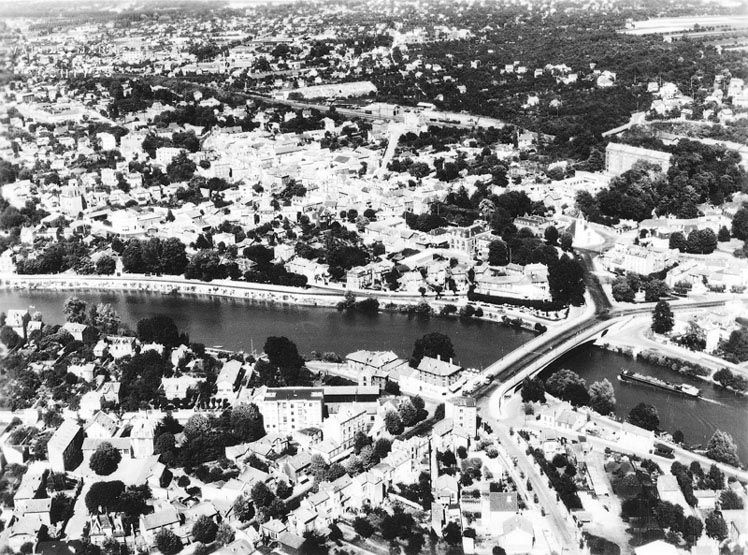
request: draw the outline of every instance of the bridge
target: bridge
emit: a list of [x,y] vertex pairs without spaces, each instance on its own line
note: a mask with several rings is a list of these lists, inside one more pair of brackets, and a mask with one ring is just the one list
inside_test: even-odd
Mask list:
[[[474,396],[479,398],[491,395],[501,400],[506,394],[519,388],[524,380],[539,373],[555,361],[579,346],[594,341],[603,336],[614,326],[633,316],[650,313],[653,308],[654,302],[644,306],[598,310],[595,306],[595,302],[588,298],[589,309],[567,328],[551,330],[537,337],[488,366],[482,371],[482,377],[489,380],[489,384],[475,391]],[[720,306],[735,299],[721,301],[676,301],[670,304],[673,311]],[[500,394],[495,393],[496,388],[500,388]]]

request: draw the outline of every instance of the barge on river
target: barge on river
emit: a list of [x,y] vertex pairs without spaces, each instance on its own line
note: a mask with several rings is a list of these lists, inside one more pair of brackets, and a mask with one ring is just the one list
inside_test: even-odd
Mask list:
[[679,394],[694,398],[701,397],[701,392],[699,388],[688,384],[676,384],[653,377],[644,375],[628,370],[622,370],[618,376],[618,380],[622,382],[637,383],[647,385],[673,393]]

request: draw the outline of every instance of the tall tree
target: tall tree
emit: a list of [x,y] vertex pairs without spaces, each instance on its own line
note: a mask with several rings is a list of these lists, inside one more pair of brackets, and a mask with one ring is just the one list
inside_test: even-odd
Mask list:
[[616,401],[613,386],[607,378],[604,378],[603,380],[592,383],[589,389],[590,399],[590,407],[601,414],[606,415],[614,411]]
[[581,306],[584,302],[585,285],[584,280],[584,271],[581,265],[575,260],[564,254],[558,261],[549,265],[548,270],[548,278],[549,288],[552,296],[555,301],[565,304],[571,304],[575,306]]
[[657,303],[653,311],[651,329],[656,333],[666,333],[672,330],[674,325],[674,317],[672,311],[668,302],[664,300],[657,301]]
[[632,408],[628,416],[628,421],[634,425],[649,430],[654,431],[658,429],[659,425],[659,417],[657,409],[652,405],[642,402]]
[[737,446],[734,440],[730,434],[717,429],[710,439],[707,446],[707,456],[712,459],[721,462],[734,466],[740,466],[740,461]]
[[86,311],[87,307],[85,302],[76,296],[72,296],[66,300],[63,309],[67,322],[76,323],[85,323],[87,315]]
[[447,335],[437,332],[433,332],[423,336],[422,338],[416,340],[411,358],[411,365],[417,367],[423,357],[426,356],[432,358],[441,357],[442,360],[448,361],[456,355],[451,340]]

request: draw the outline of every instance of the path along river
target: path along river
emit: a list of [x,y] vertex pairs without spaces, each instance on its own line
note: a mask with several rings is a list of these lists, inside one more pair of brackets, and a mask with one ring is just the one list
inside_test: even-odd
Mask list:
[[[479,368],[485,367],[531,338],[532,334],[485,322],[463,322],[434,318],[425,321],[390,312],[374,315],[342,314],[332,309],[273,306],[238,300],[192,296],[167,296],[145,293],[80,292],[76,294],[89,303],[107,302],[112,304],[124,321],[132,326],[141,318],[161,313],[170,316],[192,339],[208,346],[220,345],[228,349],[249,351],[252,346],[259,351],[268,336],[285,335],[297,344],[302,353],[333,351],[341,355],[358,349],[391,350],[404,357],[411,355],[414,341],[426,333],[437,331],[447,334],[454,344],[457,359],[463,366]],[[742,461],[748,461],[748,397],[741,397],[698,381],[685,378],[651,364],[585,345],[557,361],[545,374],[560,368],[569,368],[579,373],[589,383],[607,377],[616,389],[618,415],[625,416],[636,403],[644,401],[655,405],[659,411],[662,429],[672,431],[682,429],[688,443],[705,443],[716,428],[729,432],[739,445]],[[54,291],[0,290],[0,311],[33,306],[50,322],[63,322],[62,306],[69,293]],[[704,399],[692,400],[648,387],[617,382],[616,375],[624,367],[644,374],[655,375],[673,381],[692,383],[703,390]]]

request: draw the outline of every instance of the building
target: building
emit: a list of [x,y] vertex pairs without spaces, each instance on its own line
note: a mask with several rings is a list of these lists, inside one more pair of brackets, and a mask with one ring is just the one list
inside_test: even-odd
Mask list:
[[450,394],[451,390],[456,389],[461,378],[462,368],[451,361],[447,361],[440,358],[423,357],[417,368],[408,374],[401,373],[399,383],[401,390],[405,393],[412,395],[418,394],[429,398],[443,398]]
[[372,351],[360,350],[346,355],[346,362],[350,371],[358,376],[358,384],[362,386],[377,386],[381,390],[385,388],[391,370],[397,367],[404,362],[392,351]]
[[345,449],[349,448],[353,446],[356,433],[360,432],[365,433],[367,429],[367,423],[369,419],[367,412],[364,407],[355,403],[349,405],[343,406],[339,412],[331,415],[323,421],[322,426],[323,434],[325,440],[331,440],[338,443]]
[[313,427],[320,428],[322,427],[324,393],[322,388],[289,388],[268,388],[265,394],[258,404],[259,409],[263,416],[265,428],[268,433],[274,433],[290,435],[297,429]]
[[445,403],[445,418],[453,420],[455,429],[464,432],[469,438],[475,438],[477,434],[477,408],[475,399],[471,397],[455,397],[448,399]]
[[153,454],[154,448],[154,438],[155,432],[153,423],[146,417],[139,415],[132,420],[132,428],[130,434],[130,438],[133,457],[137,459],[147,458]]
[[225,362],[217,378],[216,383],[217,391],[215,397],[220,398],[230,399],[235,397],[235,391],[239,384],[241,377],[242,365],[241,361],[232,360]]
[[84,435],[82,427],[67,419],[55,432],[50,439],[47,446],[48,452],[48,457],[51,469],[56,472],[63,472],[74,469],[82,460],[82,447]]
[[664,174],[668,171],[672,155],[669,153],[623,144],[610,142],[606,148],[606,172],[613,175],[619,175],[631,169],[637,162],[642,161],[658,165]]

